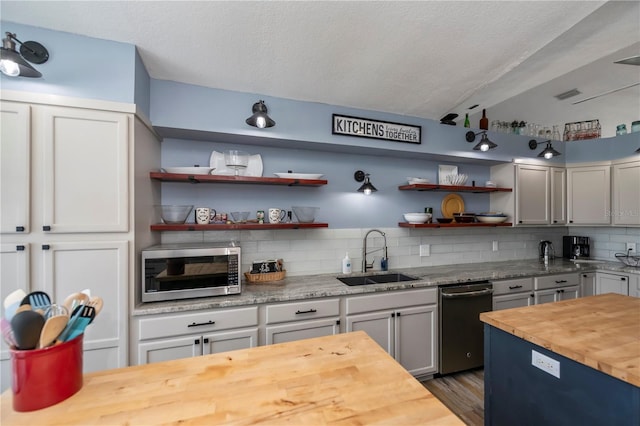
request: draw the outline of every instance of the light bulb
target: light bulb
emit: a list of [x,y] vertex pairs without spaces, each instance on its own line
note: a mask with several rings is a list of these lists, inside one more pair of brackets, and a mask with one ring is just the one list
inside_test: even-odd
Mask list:
[[482,143],[480,147],[480,150],[484,152],[484,151],[488,151],[489,149],[489,145],[486,143]]
[[265,128],[266,126],[266,120],[264,117],[260,116],[258,116],[256,120],[256,126],[259,128]]
[[544,158],[547,159],[551,159],[553,157],[553,153],[551,152],[547,152],[544,154]]
[[14,77],[19,75],[20,71],[18,64],[13,61],[4,59],[6,60],[0,60],[0,72],[4,73],[4,74],[9,76]]
[[370,195],[372,192],[370,188],[367,188],[363,191],[365,195]]

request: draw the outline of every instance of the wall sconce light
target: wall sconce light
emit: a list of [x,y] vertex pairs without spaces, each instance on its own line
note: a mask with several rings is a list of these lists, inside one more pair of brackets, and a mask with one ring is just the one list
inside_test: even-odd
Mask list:
[[251,126],[259,128],[272,127],[276,124],[267,114],[268,110],[263,100],[259,100],[261,101],[255,103],[252,108],[253,115],[246,119],[246,123]]
[[354,173],[354,179],[358,182],[364,182],[357,191],[362,192],[366,195],[370,195],[372,192],[376,192],[378,190],[371,184],[369,174],[359,170]]
[[498,145],[488,139],[486,132],[487,131],[483,131],[475,134],[472,130],[466,133],[466,138],[467,142],[471,143],[475,141],[475,139],[478,134],[482,134],[480,142],[474,146],[473,150],[479,150],[485,152],[489,150],[497,147]]
[[[46,62],[49,58],[49,54],[46,48],[38,42],[32,41],[21,42],[17,39],[15,34],[6,31],[6,38],[2,39],[2,46],[0,49],[0,72],[6,75],[14,77],[19,76],[35,78],[39,78],[43,75],[30,65],[27,61],[36,64],[41,64]],[[17,41],[20,45],[20,54],[15,49]]]
[[537,157],[543,157],[546,159],[550,159],[553,157],[562,155],[561,153],[554,149],[551,144],[551,140],[542,141],[538,142],[534,140],[530,140],[528,145],[531,150],[535,150],[539,144],[547,143],[547,144],[544,150],[539,153]]

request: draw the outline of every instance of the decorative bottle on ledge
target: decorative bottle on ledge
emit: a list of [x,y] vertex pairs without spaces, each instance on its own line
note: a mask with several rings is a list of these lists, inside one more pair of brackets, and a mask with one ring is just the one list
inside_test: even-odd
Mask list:
[[479,128],[483,130],[488,130],[488,126],[489,122],[487,117],[486,116],[486,111],[484,108],[482,112],[482,117],[479,122]]
[[464,127],[466,128],[470,128],[470,122],[469,118],[468,113],[465,114]]

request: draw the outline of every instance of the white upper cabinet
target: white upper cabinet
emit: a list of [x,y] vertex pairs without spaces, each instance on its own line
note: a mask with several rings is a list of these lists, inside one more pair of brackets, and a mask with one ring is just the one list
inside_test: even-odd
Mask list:
[[550,168],[546,166],[528,165],[520,164],[516,166],[516,223],[523,225],[545,225],[550,223],[551,199],[550,188]]
[[0,101],[0,142],[0,204],[1,208],[0,221],[0,233],[28,233],[30,226],[29,216],[30,212],[30,175],[31,127],[30,106],[25,104]]
[[561,225],[566,224],[567,219],[566,188],[566,169],[563,167],[550,167],[550,194],[551,206],[550,204],[551,212],[551,224],[556,225]]
[[612,207],[611,211],[612,223],[615,225],[632,226],[636,226],[640,225],[640,160],[626,162],[614,163],[612,170]]
[[43,106],[36,107],[38,124],[34,131],[39,144],[37,163],[41,187],[36,196],[42,200],[41,213],[43,231],[55,233],[128,232],[128,159],[129,139],[128,116],[120,113],[72,108]]
[[574,225],[595,225],[599,224],[606,225],[610,224],[610,203],[611,195],[610,164],[604,165],[593,165],[585,166],[567,167],[567,189],[568,223]]

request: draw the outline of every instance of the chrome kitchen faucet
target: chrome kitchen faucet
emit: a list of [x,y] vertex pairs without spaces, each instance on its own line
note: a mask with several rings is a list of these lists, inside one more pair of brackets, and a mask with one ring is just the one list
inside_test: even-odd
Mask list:
[[[374,261],[369,265],[366,260],[367,253],[367,239],[370,233],[375,232],[379,233],[384,239],[384,247],[374,250],[368,253],[371,253],[382,250],[384,251],[383,258],[382,262],[386,263],[388,261],[387,254],[387,244],[386,237],[385,233],[377,229],[372,229],[367,232],[363,240],[362,263],[362,272],[367,272],[367,269],[373,268]],[[386,271],[386,267],[383,266],[382,269]]]

